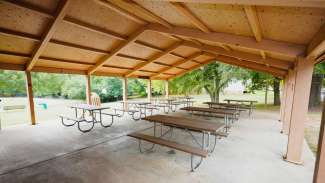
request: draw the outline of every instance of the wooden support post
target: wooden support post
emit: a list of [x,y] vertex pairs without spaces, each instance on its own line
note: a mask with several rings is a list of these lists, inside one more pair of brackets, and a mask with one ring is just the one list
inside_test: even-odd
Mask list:
[[284,122],[284,117],[285,111],[284,113],[285,107],[286,95],[287,85],[288,81],[287,83],[287,75],[283,80],[281,87],[281,88],[280,92],[281,90],[280,106],[280,117],[279,122],[283,122],[282,123]]
[[126,77],[125,78],[124,77],[122,81],[123,93],[123,106],[124,110],[128,110],[127,97],[128,99],[128,81]]
[[167,98],[168,100],[169,96],[169,81],[167,80],[165,80],[165,98]]
[[147,93],[148,101],[151,102],[152,94],[152,81],[149,79],[147,82]]
[[295,81],[293,99],[292,105],[291,116],[289,127],[287,153],[285,157],[288,162],[300,164],[303,162],[301,158],[303,146],[304,136],[304,129],[307,118],[309,99],[311,84],[313,70],[314,66],[312,61],[302,58],[298,58],[295,69],[296,74],[295,75]]
[[36,123],[35,111],[34,104],[33,94],[32,83],[31,72],[29,71],[27,71],[25,72],[26,76],[26,89],[29,105],[30,114],[31,122],[32,125],[35,125]]
[[324,134],[325,126],[325,104],[324,102],[323,109],[322,118],[321,122],[319,138],[318,145],[318,149],[315,166],[314,173],[314,178],[313,183],[321,183],[325,182],[325,138]]
[[291,114],[292,108],[294,91],[295,83],[296,72],[295,71],[290,69],[287,76],[286,77],[286,91],[285,89],[286,94],[284,107],[283,112],[284,110],[282,133],[287,134],[289,134],[289,127],[291,118]]
[[87,104],[91,105],[91,77],[90,75],[86,75],[86,98]]

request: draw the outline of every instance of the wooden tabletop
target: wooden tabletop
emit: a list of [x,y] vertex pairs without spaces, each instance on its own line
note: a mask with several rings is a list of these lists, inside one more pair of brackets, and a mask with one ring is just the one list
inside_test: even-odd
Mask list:
[[237,113],[237,111],[236,110],[220,109],[211,108],[201,107],[184,107],[179,110],[182,110],[191,111],[206,112],[221,114],[227,114],[232,115]]
[[224,101],[229,101],[240,102],[244,102],[257,103],[257,101],[255,100],[247,100],[233,99],[224,99]]
[[143,118],[143,119],[150,122],[157,122],[167,126],[172,126],[197,131],[216,132],[222,129],[223,129],[224,125],[223,123],[217,122],[211,122],[206,120],[189,118],[175,116],[163,115],[154,115]]
[[110,107],[101,107],[93,105],[85,104],[78,104],[70,106],[72,108],[82,109],[86,110],[91,111],[99,110],[110,109]]

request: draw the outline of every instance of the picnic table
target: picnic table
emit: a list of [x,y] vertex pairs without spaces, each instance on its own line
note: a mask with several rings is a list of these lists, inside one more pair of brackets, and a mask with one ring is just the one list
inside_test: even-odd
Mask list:
[[[151,102],[141,101],[128,101],[127,104],[129,109],[132,108],[138,111],[139,113],[139,119],[143,119],[142,118],[147,116],[147,112],[149,109],[149,111],[152,116],[153,110],[157,109],[156,110],[158,109],[150,105],[152,104]],[[120,102],[123,103],[125,102]]]
[[211,102],[204,102],[205,105],[206,103],[209,107],[210,108],[223,108],[237,110],[239,112],[243,111],[247,111],[247,110],[249,111],[249,115],[251,115],[253,110],[255,107],[254,105],[234,104],[236,103],[227,103]]
[[[151,115],[142,119],[154,123],[153,128],[153,136],[146,135],[135,132],[135,133],[128,134],[128,136],[139,139],[139,148],[140,152],[143,152],[141,145],[141,139],[152,143],[153,145],[148,150],[152,150],[156,144],[169,147],[178,150],[192,154],[191,155],[191,170],[194,171],[201,163],[204,157],[207,157],[207,153],[212,153],[215,148],[218,134],[224,127],[223,123],[216,122],[212,122],[205,120],[200,120],[196,119],[173,116],[165,115]],[[162,139],[170,132],[172,137],[174,127],[175,128],[181,129],[190,134],[190,135],[193,140],[199,147],[199,148],[194,147],[190,145],[182,144],[168,140]],[[193,155],[200,156],[201,158],[199,162],[195,166],[193,161]],[[193,132],[199,133],[203,134],[201,140],[198,140],[193,134]],[[215,136],[214,144],[211,146],[210,139],[211,135]],[[161,128],[160,130],[160,134],[157,133],[157,123],[159,123]],[[169,127],[170,129],[163,133],[163,126]]]
[[[62,115],[60,116],[62,124],[65,126],[72,126],[76,124],[77,124],[79,130],[83,132],[88,132],[92,130],[94,126],[95,123],[100,123],[101,125],[102,126],[106,128],[111,126],[113,122],[113,114],[112,117],[112,121],[108,124],[104,124],[102,117],[103,114],[110,115],[112,115],[107,113],[103,113],[103,110],[110,109],[110,107],[101,107],[93,105],[83,104],[75,104],[77,105],[68,106],[73,109],[74,109],[75,114],[75,118],[63,116]],[[68,124],[67,121],[71,121]],[[77,112],[81,111],[81,113]],[[99,114],[99,118],[98,116],[97,114]],[[90,114],[87,116],[85,115]]]
[[224,120],[226,131],[227,132],[228,132],[228,128],[230,128],[230,120],[233,124],[234,120],[238,120],[238,111],[232,110],[222,109],[218,109],[202,107],[185,107],[180,109],[180,110],[184,110],[190,112],[190,114],[203,115],[207,116],[206,113],[209,116],[219,118],[223,118]]
[[254,108],[254,103],[258,103],[257,102],[256,100],[249,100],[233,99],[224,99],[224,101],[225,101],[229,104],[231,104],[231,102],[239,103],[243,104],[244,103],[248,103],[249,109],[249,115],[251,115]]

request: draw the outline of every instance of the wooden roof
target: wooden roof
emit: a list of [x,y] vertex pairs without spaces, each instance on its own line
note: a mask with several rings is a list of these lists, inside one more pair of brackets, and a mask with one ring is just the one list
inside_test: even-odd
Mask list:
[[287,74],[288,69],[292,68],[298,57],[306,57],[315,62],[324,57],[325,43],[325,0],[311,0],[307,1],[295,0],[177,0],[170,1],[166,0],[33,0],[8,1],[0,1],[0,69],[23,70],[41,72],[105,75],[109,76],[136,77],[156,79],[169,79],[180,75],[217,60],[225,63],[272,74],[281,77]]

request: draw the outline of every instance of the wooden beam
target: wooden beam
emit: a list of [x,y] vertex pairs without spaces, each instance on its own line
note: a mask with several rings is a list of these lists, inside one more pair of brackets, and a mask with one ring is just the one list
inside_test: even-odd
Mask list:
[[169,81],[167,80],[165,80],[164,83],[165,97],[166,98],[168,99],[169,97]]
[[262,39],[262,32],[258,16],[255,6],[244,6],[244,9],[249,23],[252,31],[255,37],[256,41],[260,42]]
[[264,59],[266,59],[266,53],[264,51],[260,51],[261,57]]
[[181,45],[181,42],[176,42],[178,43],[175,43],[163,52],[159,53],[155,55],[146,62],[138,64],[132,71],[129,72],[124,76],[128,77],[145,66],[151,63],[152,63],[163,56],[168,54],[174,50]]
[[298,0],[155,0],[158,1],[177,2],[191,3],[195,3],[220,4],[239,5],[247,5],[266,6],[275,6],[294,7],[311,7],[318,8],[325,7],[325,2],[321,0],[310,0],[306,1]]
[[294,91],[292,104],[292,109],[290,112],[291,117],[289,126],[290,124],[288,139],[287,152],[285,156],[285,160],[297,164],[302,164],[302,157],[304,142],[304,135],[305,125],[308,120],[308,108],[310,92],[312,77],[314,67],[313,62],[304,58],[298,57],[295,70],[296,74],[295,75],[295,80],[296,80],[293,91]]
[[323,183],[325,179],[325,106],[325,102],[323,105],[323,109],[321,122],[319,136],[318,144],[318,148],[317,153],[315,166],[314,170],[314,174],[313,183]]
[[150,77],[153,78],[154,78],[167,71],[180,65],[186,63],[186,62],[196,58],[197,57],[203,54],[202,52],[198,52],[196,53],[195,53],[184,59],[176,62],[176,63],[173,64],[169,67],[164,68],[159,71],[158,72],[158,73]]
[[148,22],[141,18],[117,6],[106,0],[95,0],[96,3],[97,1],[97,3],[102,5],[118,13],[126,18],[131,20],[137,23],[142,24],[143,24],[143,25],[148,23]]
[[156,24],[150,24],[147,26],[147,30],[174,35],[189,37],[194,39],[198,39],[215,42],[221,44],[234,45],[252,49],[278,53],[281,54],[293,57],[295,57],[303,55],[305,51],[305,46],[286,42],[269,40],[265,39],[261,40],[260,42],[256,42],[255,40],[250,37],[243,36],[226,33],[216,33],[218,32],[205,33],[199,30],[189,28],[181,27],[166,28],[160,25]]
[[246,61],[244,60],[238,60],[231,57],[224,56],[220,55],[216,55],[216,60],[224,63],[241,67],[257,71],[268,73],[273,75],[279,77],[283,78],[287,73],[287,71],[271,67],[266,67],[263,65]]
[[148,79],[147,82],[147,98],[149,102],[151,102],[152,96],[152,83],[151,79]]
[[183,42],[183,45],[189,47],[195,48],[214,54],[222,55],[232,57],[239,59],[245,60],[261,64],[264,64],[281,69],[285,69],[286,70],[292,67],[292,63],[290,63],[286,61],[270,58],[266,58],[264,59],[257,55],[249,53],[238,51],[232,50],[234,51],[227,51],[221,48],[215,46],[205,45],[200,45],[194,44],[190,42]]
[[27,63],[26,68],[27,72],[28,71],[32,70],[33,67],[40,56],[46,47],[47,43],[49,42],[52,37],[54,33],[61,21],[64,17],[65,16],[68,9],[69,1],[67,0],[61,0],[57,8],[57,11],[54,19],[44,33],[42,37],[42,41],[40,43],[33,52],[31,60]]
[[177,12],[184,16],[187,19],[195,26],[202,31],[207,33],[211,32],[209,28],[198,18],[182,3],[174,2],[169,3],[177,10]]
[[123,108],[124,110],[128,110],[128,106],[127,102],[128,98],[128,78],[124,77],[122,78],[122,82],[123,98]]
[[323,25],[314,36],[311,42],[309,43],[307,51],[307,59],[312,60],[314,60],[321,55],[325,53],[325,24],[323,24]]
[[178,73],[174,76],[167,78],[169,79],[167,80],[172,79],[176,77],[179,77],[187,73],[199,68],[199,67],[203,67],[201,66],[214,62],[216,62],[216,59],[214,58],[212,59],[210,59],[203,62],[194,66],[193,66],[187,70],[186,71],[182,71]]
[[[128,6],[132,7],[135,12],[137,11],[140,12],[148,17],[149,17],[154,20],[158,23],[168,28],[172,28],[173,26],[168,22],[164,19],[158,16],[152,12],[143,7],[135,2],[131,0],[118,0],[116,1],[112,1],[112,3],[119,5],[122,7],[123,7],[123,4],[127,4]],[[138,16],[141,16],[141,14],[138,14]],[[144,19],[146,18],[142,17],[140,17]]]
[[133,33],[131,34],[133,35],[129,36],[128,40],[118,45],[110,54],[105,56],[98,61],[95,66],[93,66],[90,70],[89,68],[88,74],[92,74],[99,68],[112,58],[112,57],[116,55],[125,47],[129,44],[135,41],[145,30],[145,28],[143,27],[141,27]]
[[91,105],[92,104],[91,97],[91,77],[90,75],[86,75],[85,77],[86,81],[86,100],[87,104]]
[[30,71],[26,71],[25,73],[26,77],[26,90],[29,106],[31,122],[32,125],[35,125],[36,123],[35,108],[34,106],[33,91],[32,78],[31,73]]

